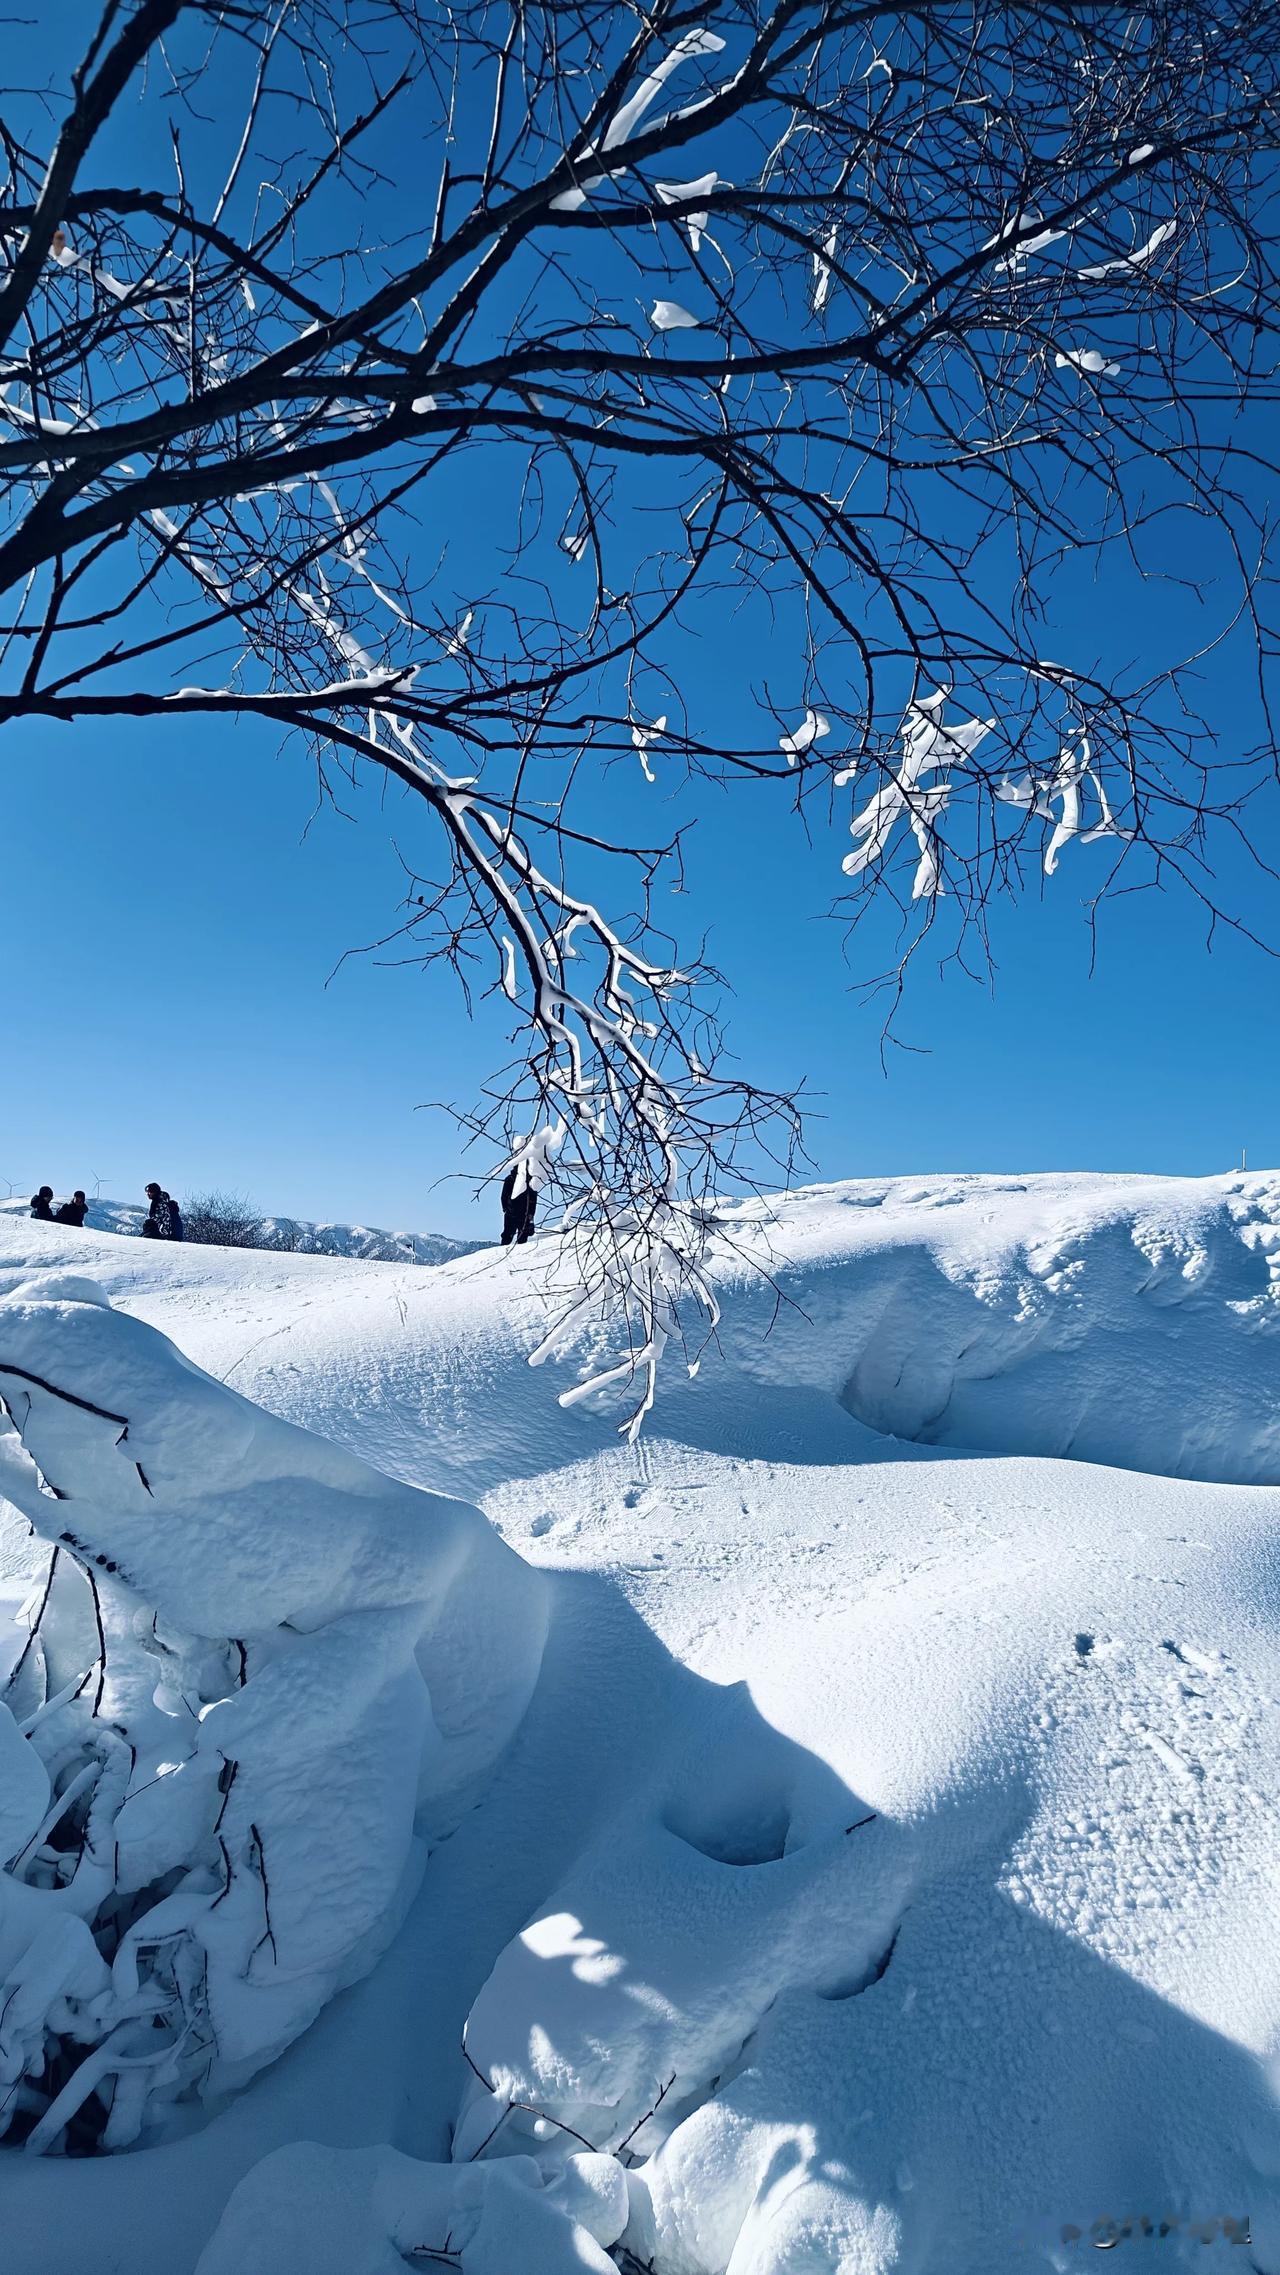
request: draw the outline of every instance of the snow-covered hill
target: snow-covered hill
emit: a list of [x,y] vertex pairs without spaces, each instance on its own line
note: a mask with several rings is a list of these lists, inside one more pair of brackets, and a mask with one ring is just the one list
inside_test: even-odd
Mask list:
[[[480,1244],[440,1234],[388,1230],[375,1227],[267,1216],[261,1220],[262,1245],[272,1250],[381,1262],[403,1262],[433,1267],[459,1256],[473,1253]],[[139,1234],[146,1215],[146,1208],[98,1197],[90,1203],[86,1229],[127,1236]],[[29,1201],[16,1197],[0,1202],[0,1216],[29,1217]]]
[[483,1244],[440,1234],[388,1229],[359,1225],[268,1217],[262,1219],[262,1235],[267,1246],[282,1251],[388,1263],[404,1262],[431,1267],[475,1252]]
[[[884,1437],[1001,1453],[1038,1453],[1226,1482],[1280,1482],[1280,1176],[1263,1173],[1197,1180],[1092,1175],[851,1181],[724,1209],[716,1272],[727,1305],[723,1332],[691,1385],[671,1366],[652,1433],[714,1450],[805,1458],[862,1443],[849,1418]],[[47,1262],[92,1273],[113,1297],[165,1329],[190,1355],[248,1395],[403,1476],[478,1493],[526,1468],[534,1445],[547,1461],[613,1443],[612,1411],[564,1413],[557,1400],[574,1370],[529,1372],[521,1362],[546,1326],[540,1292],[557,1277],[557,1235],[547,1231],[524,1251],[470,1251],[421,1282],[393,1266],[188,1246],[174,1252],[36,1225],[0,1216],[0,1270]]]
[[[0,1222],[0,1359],[2,1392],[37,1464],[9,1487],[48,1541],[70,1534],[118,1568],[99,1584],[130,1642],[242,1621],[249,1678],[188,1650],[191,1714],[244,1769],[189,1904],[216,1908],[227,2001],[241,1933],[258,1942],[246,1978],[271,1990],[260,1912],[272,1901],[288,2037],[328,1972],[352,1980],[366,1904],[369,1966],[268,2069],[114,2159],[0,2157],[6,2239],[17,2275],[366,2275],[441,2263],[474,2275],[554,2275],[610,2265],[662,2275],[1015,2275],[1072,2268],[1092,2241],[1183,2268],[1279,2271],[1280,1663],[1280,1178],[927,1178],[832,1186],[726,1210],[718,1258],[725,1328],[694,1383],[673,1376],[638,1447],[620,1444],[612,1413],[559,1406],[569,1373],[527,1369],[560,1253],[555,1235],[420,1271],[305,1256],[181,1249]],[[465,1742],[477,1800],[432,1854],[397,1934],[387,1891],[408,1766],[375,1721],[399,1657],[337,1654],[340,1635],[386,1635],[394,1595],[444,1739],[424,1756],[425,1838],[436,1841],[440,1766]],[[477,1501],[539,1585],[472,1586],[429,1493]],[[139,1797],[147,1839],[199,1841],[201,1737],[190,1770]],[[158,1747],[149,1694],[133,1680],[116,1717]],[[12,1526],[9,1565],[40,1580],[48,1554]],[[289,1893],[314,1838],[315,1905]],[[160,1707],[177,1738],[188,1712],[167,1678]],[[159,1328],[215,1383],[183,1369],[147,1331]],[[310,1769],[291,1774],[305,1697]],[[360,1461],[423,1490],[403,1502]],[[379,1862],[351,1880],[353,1831]],[[276,1432],[255,1407],[341,1446]],[[124,1318],[91,1304],[78,1278],[96,1280]],[[259,1750],[225,1736],[249,1715]]]

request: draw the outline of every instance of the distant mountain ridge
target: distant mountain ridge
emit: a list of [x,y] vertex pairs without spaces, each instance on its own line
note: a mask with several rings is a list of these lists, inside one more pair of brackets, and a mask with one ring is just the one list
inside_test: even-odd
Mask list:
[[[260,1250],[322,1255],[364,1261],[397,1262],[430,1268],[478,1251],[485,1243],[437,1234],[271,1216],[261,1218]],[[147,1212],[140,1206],[101,1198],[90,1202],[86,1228],[124,1236],[139,1236]],[[29,1198],[16,1195],[0,1204],[0,1214],[27,1216],[30,1205]],[[58,1191],[55,1206],[67,1196]]]

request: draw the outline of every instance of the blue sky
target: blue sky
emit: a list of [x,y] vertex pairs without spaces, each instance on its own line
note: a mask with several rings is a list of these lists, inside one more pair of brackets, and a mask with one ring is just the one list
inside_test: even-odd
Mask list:
[[[128,723],[7,730],[0,935],[10,1012],[0,1124],[0,1188],[84,1184],[126,1198],[155,1176],[180,1194],[211,1185],[242,1189],[269,1211],[472,1232],[491,1223],[493,1199],[472,1200],[474,1172],[446,1115],[418,1110],[433,1098],[465,1104],[508,1053],[504,1018],[485,1004],[472,1025],[451,975],[345,954],[392,926],[404,881],[391,838],[430,855],[429,818],[373,784],[318,812],[306,751],[278,748],[264,726],[188,721],[180,738]],[[996,915],[994,987],[917,964],[896,1030],[911,1049],[881,1051],[882,1004],[863,1002],[854,981],[884,966],[893,942],[887,911],[844,956],[841,928],[828,917],[847,841],[847,803],[831,826],[815,812],[812,844],[774,791],[707,792],[688,851],[689,896],[671,907],[686,944],[706,928],[709,954],[731,980],[730,1040],[744,1070],[768,1086],[812,1091],[811,1150],[822,1177],[951,1169],[1139,1168],[1197,1173],[1280,1160],[1280,1078],[1271,1049],[1280,989],[1276,963],[1223,929],[1207,953],[1204,917],[1185,895],[1130,895],[1105,912],[1095,968],[1083,906],[1106,872],[1108,848],[1069,847],[1057,878]],[[1113,628],[1117,592],[1075,579],[1065,591],[1048,652],[1092,658]],[[1224,651],[1208,663],[1197,696],[1225,753],[1253,739],[1239,651]],[[1198,632],[1188,597],[1156,587],[1129,597],[1128,652]],[[747,680],[717,685],[734,639],[681,651],[682,692],[692,712],[741,707]],[[1268,914],[1236,851],[1220,846],[1223,898],[1265,927]],[[763,656],[744,632],[740,651],[772,686],[784,686],[795,655]]]
[[[305,754],[277,755],[267,732],[192,724],[177,757],[155,729],[21,729],[25,748],[8,752],[0,948],[11,983],[0,1179],[68,1187],[101,1175],[106,1192],[127,1197],[153,1175],[179,1192],[214,1183],[246,1189],[265,1209],[467,1231],[477,1223],[453,1126],[419,1102],[466,1099],[504,1052],[502,1022],[485,1009],[473,1027],[449,976],[349,959],[326,986],[337,959],[393,922],[401,878],[378,797],[356,799],[350,821],[315,805]],[[762,1080],[816,1091],[810,1142],[823,1177],[952,1169],[1139,1168],[1197,1173],[1277,1160],[1276,965],[1225,932],[1206,954],[1203,919],[1185,899],[1145,894],[1116,902],[1104,919],[1094,976],[1081,901],[1101,874],[1106,848],[1071,848],[1055,880],[997,918],[995,991],[918,966],[899,1029],[924,1055],[893,1050],[880,1071],[880,1007],[860,1004],[827,910],[846,839],[837,827],[811,847],[763,793],[710,800],[692,852],[690,908],[711,922],[711,952],[734,981],[730,1036],[743,1063]],[[876,968],[870,937],[852,969]],[[390,816],[407,838],[416,817]]]

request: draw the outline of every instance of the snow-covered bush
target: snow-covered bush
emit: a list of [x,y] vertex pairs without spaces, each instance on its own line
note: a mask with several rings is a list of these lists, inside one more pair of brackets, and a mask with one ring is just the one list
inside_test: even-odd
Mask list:
[[471,1506],[389,1481],[350,1455],[264,1413],[188,1363],[161,1334],[113,1311],[92,1282],[46,1275],[0,1299],[0,1489],[45,1544],[24,1634],[14,1634],[0,1723],[0,2131],[34,2148],[112,2149],[164,2136],[172,2105],[234,2090],[303,2031],[330,1997],[373,1965],[401,1920],[432,1836],[456,1822],[519,1721],[537,1675],[545,1626],[542,1585]]
[[246,1195],[218,1190],[211,1190],[189,1196],[184,1203],[183,1216],[186,1238],[201,1244],[235,1247],[256,1247],[268,1245],[297,1245],[293,1243],[266,1241],[263,1219]]

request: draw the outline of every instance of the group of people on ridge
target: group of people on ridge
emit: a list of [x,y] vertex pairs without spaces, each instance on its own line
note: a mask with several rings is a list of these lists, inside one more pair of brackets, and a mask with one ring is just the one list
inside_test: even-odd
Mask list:
[[77,1189],[70,1200],[64,1201],[55,1209],[53,1205],[54,1196],[52,1187],[44,1185],[31,1197],[30,1216],[36,1221],[64,1223],[79,1228],[83,1227],[88,1209],[87,1199],[83,1191]]
[[[139,1230],[144,1237],[181,1241],[185,1232],[178,1203],[155,1181],[148,1183],[145,1190],[149,1205],[147,1217]],[[64,1201],[55,1210],[53,1188],[43,1184],[31,1198],[30,1217],[36,1221],[65,1224],[78,1228],[84,1227],[89,1206],[84,1191],[77,1189],[70,1200]]]
[[[539,1192],[551,1177],[551,1158],[564,1138],[563,1124],[536,1129],[518,1142],[515,1152],[498,1172],[502,1177],[503,1246],[527,1244],[535,1225]],[[143,1237],[181,1241],[185,1233],[178,1202],[154,1180],[145,1186],[149,1214],[139,1229]],[[43,1184],[31,1198],[30,1215],[36,1221],[84,1227],[89,1207],[84,1191],[78,1190],[55,1208],[53,1188]]]

